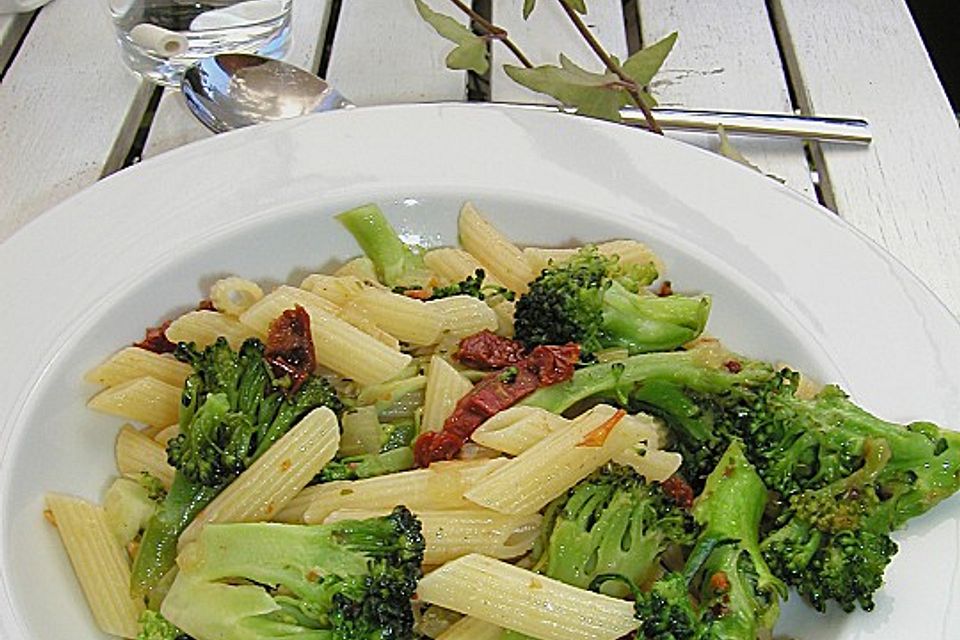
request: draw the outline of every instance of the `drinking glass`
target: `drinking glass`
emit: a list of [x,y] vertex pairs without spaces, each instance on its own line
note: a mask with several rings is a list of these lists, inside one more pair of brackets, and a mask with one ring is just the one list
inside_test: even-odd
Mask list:
[[124,62],[134,71],[159,84],[178,85],[184,70],[197,59],[225,52],[254,52],[271,57],[282,57],[289,44],[292,0],[107,0]]

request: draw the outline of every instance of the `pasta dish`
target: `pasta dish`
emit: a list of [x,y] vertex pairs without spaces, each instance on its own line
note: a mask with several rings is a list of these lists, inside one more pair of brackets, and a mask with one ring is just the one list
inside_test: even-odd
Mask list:
[[656,640],[752,640],[773,636],[782,601],[800,597],[814,609],[871,610],[897,546],[890,534],[960,489],[960,435],[929,422],[891,423],[862,410],[836,386],[822,384],[782,363],[768,363],[729,350],[707,330],[712,300],[693,283],[669,281],[669,268],[647,245],[627,238],[565,249],[518,247],[468,202],[457,220],[460,246],[426,249],[405,245],[375,204],[337,215],[364,253],[329,273],[317,273],[267,292],[245,276],[222,277],[194,310],[147,330],[144,340],[115,352],[86,375],[101,388],[87,406],[122,419],[115,447],[116,475],[100,502],[48,493],[46,518],[57,528],[93,617],[104,633],[141,640],[402,640],[416,638],[491,640],[611,640],[632,637]]

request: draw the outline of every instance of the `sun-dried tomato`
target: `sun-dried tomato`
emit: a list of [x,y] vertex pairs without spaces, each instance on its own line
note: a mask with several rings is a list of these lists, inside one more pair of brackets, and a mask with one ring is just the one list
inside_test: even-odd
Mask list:
[[295,393],[316,367],[315,351],[310,330],[310,316],[300,304],[293,309],[287,310],[270,324],[264,357],[271,366],[275,377],[280,378],[289,376],[290,382],[289,393]]
[[169,327],[172,321],[168,320],[157,327],[146,328],[145,336],[142,341],[134,343],[134,346],[159,354],[171,353],[175,351],[176,345],[167,338],[166,331]]
[[486,330],[461,339],[456,358],[466,365],[480,369],[498,369],[517,364],[526,354],[526,350],[523,344],[518,341],[499,336],[488,330]]
[[[418,466],[427,467],[431,462],[452,459],[471,435],[482,423],[497,413],[512,406],[538,389],[570,379],[579,356],[579,345],[572,344],[561,346],[544,345],[536,347],[530,354],[511,363],[509,371],[495,371],[485,377],[459,401],[440,432],[424,432],[417,440],[414,447],[415,460]],[[486,338],[482,338],[488,344],[493,344]]]

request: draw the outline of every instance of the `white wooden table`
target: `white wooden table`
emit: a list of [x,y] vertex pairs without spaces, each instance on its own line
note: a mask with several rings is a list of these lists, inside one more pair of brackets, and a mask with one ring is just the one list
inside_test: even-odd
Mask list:
[[[591,0],[587,23],[609,50],[623,57],[640,42],[650,43],[676,29],[681,38],[652,89],[663,105],[788,111],[796,108],[808,113],[864,116],[871,122],[875,140],[869,148],[822,145],[764,140],[739,142],[738,148],[764,171],[782,177],[797,193],[820,201],[891,252],[918,274],[957,316],[960,311],[960,131],[903,0],[626,0]],[[164,91],[152,121],[144,117],[156,90],[123,68],[106,15],[94,0],[56,0],[34,14],[0,17],[0,179],[0,241],[56,203],[122,167],[140,144],[145,159],[210,135],[191,119],[176,93]],[[442,60],[449,46],[418,18],[411,0],[295,0],[292,62],[320,71],[358,104],[467,99],[467,74],[445,70]],[[489,12],[538,64],[554,60],[561,49],[584,65],[595,65],[593,57],[566,22],[555,2],[544,0],[526,24],[519,16],[520,0],[488,0]],[[508,55],[497,46],[488,94],[494,100],[541,100],[511,83],[498,68]],[[689,135],[691,144],[716,147],[712,137]],[[447,0],[429,0],[433,7],[455,14]],[[135,134],[148,126],[145,142]]]

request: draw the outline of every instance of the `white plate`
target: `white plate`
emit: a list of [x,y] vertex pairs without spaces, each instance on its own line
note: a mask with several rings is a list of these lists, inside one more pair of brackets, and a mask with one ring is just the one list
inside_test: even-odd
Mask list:
[[[465,106],[401,106],[340,112],[226,135],[175,151],[111,177],[42,216],[0,247],[0,417],[0,636],[7,639],[98,638],[54,530],[41,519],[44,491],[63,491],[98,499],[112,470],[112,444],[120,422],[85,410],[84,403],[94,390],[80,380],[83,372],[114,350],[141,337],[143,328],[195,304],[215,277],[231,272],[270,282],[286,281],[359,252],[349,235],[329,218],[332,213],[370,200],[379,203],[410,238],[432,245],[455,240],[455,214],[462,200],[472,199],[519,243],[556,245],[626,236],[645,239],[666,258],[675,287],[713,292],[715,304],[709,330],[748,355],[786,361],[846,387],[865,407],[891,420],[927,419],[955,427],[960,413],[960,328],[949,312],[902,266],[828,212],[770,180],[696,148],[606,123],[520,109]],[[902,544],[873,614],[819,616],[792,598],[779,629],[802,638],[949,638],[960,628],[960,519],[960,500],[952,499],[896,536]]]

